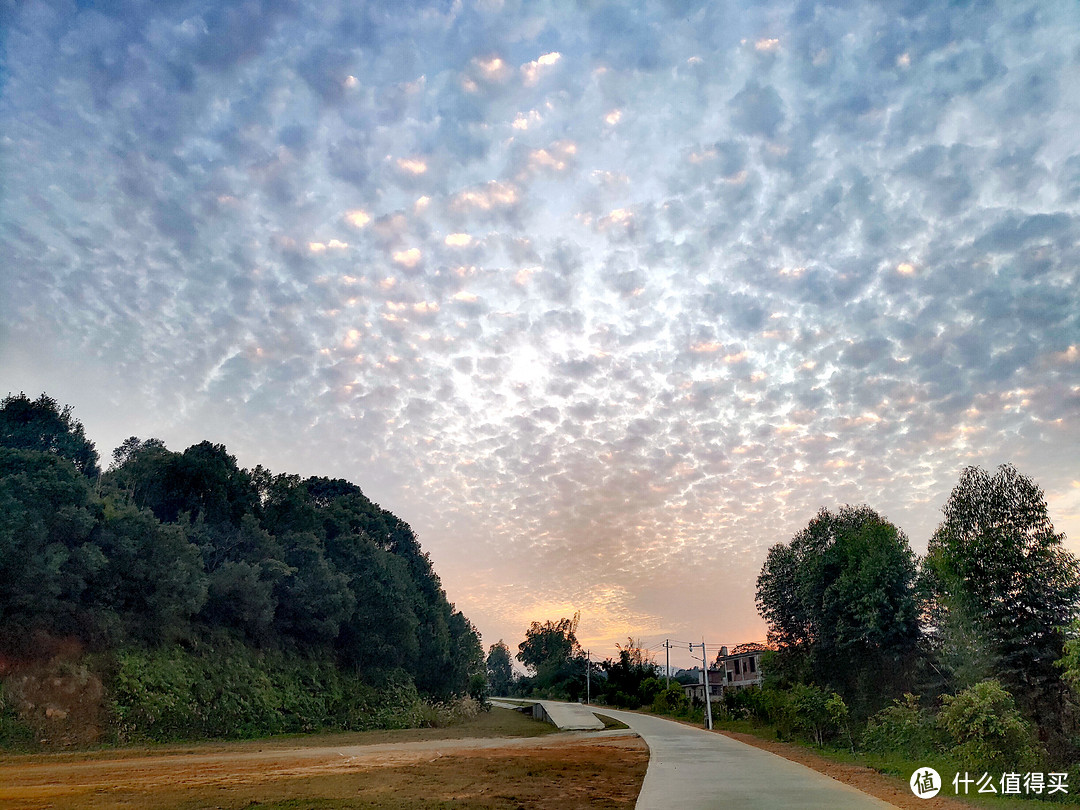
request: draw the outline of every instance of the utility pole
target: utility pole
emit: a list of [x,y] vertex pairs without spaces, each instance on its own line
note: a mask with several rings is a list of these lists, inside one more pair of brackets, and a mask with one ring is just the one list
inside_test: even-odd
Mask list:
[[665,639],[664,645],[666,652],[666,687],[670,687],[670,639]]
[[587,692],[586,705],[591,704],[591,650],[587,650],[587,669],[586,673],[587,677]]
[[691,654],[695,646],[700,646],[702,650],[703,676],[704,689],[705,693],[707,730],[713,730],[713,723],[711,709],[711,702],[710,687],[708,677],[708,663],[706,649],[704,641],[699,645],[688,643]]
[[711,709],[711,696],[708,675],[709,668],[708,663],[706,650],[704,640],[701,645],[702,648],[705,690],[706,696],[707,718],[707,729],[712,731],[713,723]]

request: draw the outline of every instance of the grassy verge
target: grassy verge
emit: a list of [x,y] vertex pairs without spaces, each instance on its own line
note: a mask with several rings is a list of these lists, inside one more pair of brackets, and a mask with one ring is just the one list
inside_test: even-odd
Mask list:
[[89,750],[53,753],[0,755],[0,765],[32,762],[38,764],[137,758],[150,753],[158,755],[207,754],[230,752],[281,750],[330,746],[352,746],[480,738],[540,737],[559,731],[554,725],[528,717],[515,710],[495,708],[451,726],[436,728],[421,728],[356,732],[326,732],[315,734],[293,734],[241,741],[204,741],[184,743],[146,743]]
[[626,724],[609,716],[594,712],[595,716],[604,724],[604,730],[614,730],[629,729],[630,727]]
[[[1051,798],[1045,790],[1042,796],[1008,796],[978,793],[978,784],[969,785],[969,794],[964,795],[961,783],[959,796],[954,792],[953,775],[964,775],[965,768],[954,761],[941,757],[929,757],[915,761],[896,753],[884,755],[852,751],[848,748],[820,747],[805,739],[780,734],[775,726],[747,720],[716,720],[713,727],[718,731],[727,731],[759,739],[770,751],[778,744],[797,747],[817,757],[839,765],[852,765],[870,769],[894,781],[903,794],[909,794],[913,802],[917,802],[908,785],[911,776],[917,769],[929,767],[937,771],[944,783],[938,797],[975,807],[993,808],[997,810],[1032,810],[1036,807],[1080,807],[1080,783],[1075,772],[1070,773],[1067,781],[1069,792],[1068,796],[1058,793]],[[1000,792],[1000,773],[994,773],[994,787]],[[968,773],[975,780],[983,773]]]

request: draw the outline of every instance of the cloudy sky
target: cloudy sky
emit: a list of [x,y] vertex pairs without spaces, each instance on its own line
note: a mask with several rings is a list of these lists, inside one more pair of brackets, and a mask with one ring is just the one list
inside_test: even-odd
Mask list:
[[821,507],[866,502],[898,524],[922,553],[962,467],[1013,462],[1045,488],[1055,523],[1080,548],[1080,5],[1067,2],[735,3],[466,0],[434,3],[0,0],[0,392],[47,393],[73,406],[105,459],[125,436],[159,437],[177,451],[204,438],[224,443],[243,465],[348,478],[415,527],[453,599],[491,642],[519,642],[529,621],[581,613],[581,640],[605,656],[626,636],[734,643],[765,637],[753,603],[754,581],[769,546],[789,539]]

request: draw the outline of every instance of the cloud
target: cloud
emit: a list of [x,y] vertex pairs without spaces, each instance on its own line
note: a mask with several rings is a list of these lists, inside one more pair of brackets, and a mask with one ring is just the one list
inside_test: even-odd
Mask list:
[[1075,16],[1032,3],[966,10],[910,3],[894,15],[872,7],[821,7],[812,15],[780,5],[562,6],[540,15],[516,4],[421,5],[372,13],[347,4],[255,3],[233,8],[202,3],[59,12],[34,2],[11,11],[0,111],[5,153],[0,363],[11,386],[71,401],[101,448],[137,432],[180,446],[207,438],[226,442],[246,465],[351,478],[418,529],[452,598],[488,635],[515,638],[529,620],[580,606],[587,638],[702,631],[702,616],[725,616],[714,632],[761,636],[751,586],[767,547],[797,532],[821,505],[870,502],[924,544],[961,466],[1014,461],[1051,492],[1066,492],[1074,474],[1080,304],[1076,292],[1080,168],[1071,139],[1080,115],[1069,93]]

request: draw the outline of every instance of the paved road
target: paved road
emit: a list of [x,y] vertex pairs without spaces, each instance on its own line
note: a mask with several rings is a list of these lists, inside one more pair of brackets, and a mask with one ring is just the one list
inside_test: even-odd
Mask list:
[[635,810],[705,810],[753,807],[773,809],[792,808],[830,810],[856,810],[889,808],[893,806],[799,764],[724,736],[664,719],[628,712],[605,709],[601,712],[625,723],[645,740],[650,750],[650,762]]
[[594,731],[603,729],[604,725],[589,708],[580,704],[541,700],[517,702],[509,702],[496,699],[489,701],[494,705],[506,708],[518,709],[525,705],[533,705],[538,704],[542,706],[548,720],[561,730],[566,731]]

